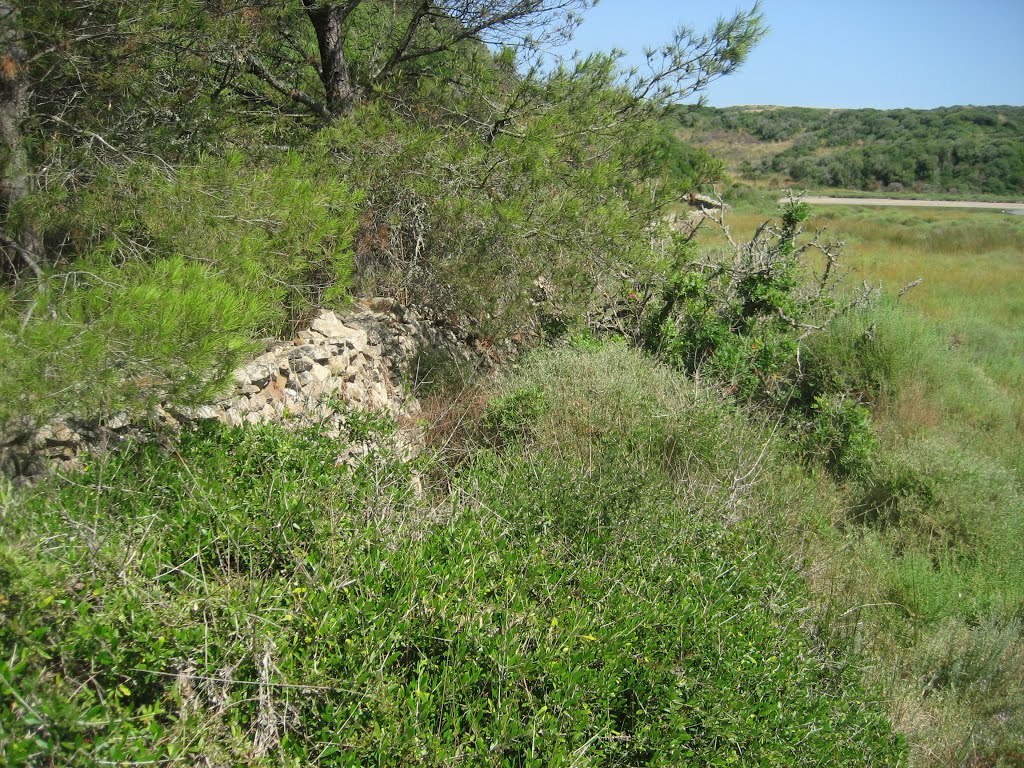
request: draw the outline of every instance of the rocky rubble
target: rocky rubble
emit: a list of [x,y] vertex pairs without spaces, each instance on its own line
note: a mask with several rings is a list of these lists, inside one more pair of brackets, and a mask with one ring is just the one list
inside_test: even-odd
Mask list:
[[[358,302],[350,313],[343,316],[325,310],[291,340],[269,340],[264,352],[234,372],[233,388],[215,403],[192,409],[157,408],[148,421],[159,429],[178,429],[184,424],[213,419],[232,426],[265,422],[282,422],[297,425],[320,425],[330,434],[341,434],[349,410],[383,411],[403,426],[395,435],[395,447],[404,452],[415,451],[420,439],[412,425],[420,407],[408,385],[422,352],[432,351],[466,363],[475,359],[464,339],[389,299],[371,299]],[[79,424],[70,419],[58,420],[0,449],[0,469],[10,476],[34,475],[49,465],[70,465],[85,448],[103,448],[144,431],[124,416],[113,416],[98,424]],[[368,446],[347,446],[338,460],[353,461],[370,451]]]

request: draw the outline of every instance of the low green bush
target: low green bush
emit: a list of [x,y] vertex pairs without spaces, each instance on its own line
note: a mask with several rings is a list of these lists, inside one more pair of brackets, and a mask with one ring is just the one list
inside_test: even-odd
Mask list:
[[870,407],[889,430],[908,436],[934,436],[960,444],[967,449],[1016,466],[1019,474],[1021,457],[1014,395],[985,371],[984,367],[960,352],[953,341],[960,327],[938,326],[910,310],[882,302],[874,307],[838,318],[825,333],[807,338],[800,355],[804,376],[799,400],[806,402],[821,393],[844,393]]
[[1012,472],[995,461],[938,439],[910,441],[885,454],[860,484],[853,510],[856,521],[880,531],[891,555],[892,592],[913,614],[930,621],[949,614],[971,620],[992,614],[1006,618],[1019,616],[1024,606],[1024,566],[1014,550],[1024,530],[1024,501]]
[[514,441],[523,435],[528,425],[542,413],[546,407],[545,399],[542,391],[534,387],[520,389],[494,399],[488,404],[483,416],[483,428],[485,432],[496,445]]
[[878,447],[878,440],[875,434],[870,412],[867,408],[845,394],[837,395],[819,395],[814,399],[811,418],[801,435],[802,448],[805,452],[822,460],[825,466],[840,476],[849,477],[862,476],[870,470]]
[[445,500],[417,495],[415,475],[426,459],[410,464],[377,447],[354,469],[334,460],[343,443],[386,433],[393,426],[358,418],[341,440],[274,427],[208,427],[184,434],[172,453],[150,446],[94,459],[82,475],[3,496],[1,573],[3,661],[0,758],[7,763],[79,765],[150,760],[262,765],[448,764],[453,760],[494,766],[735,764],[782,765],[898,765],[903,750],[873,698],[858,685],[858,667],[816,645],[792,610],[807,598],[755,507],[792,486],[751,470],[775,455],[756,436],[766,433],[731,414],[725,405],[617,344],[590,353],[564,350],[537,358],[492,395],[492,413],[513,414],[514,431],[531,439],[508,443],[500,453],[482,445],[454,468]]

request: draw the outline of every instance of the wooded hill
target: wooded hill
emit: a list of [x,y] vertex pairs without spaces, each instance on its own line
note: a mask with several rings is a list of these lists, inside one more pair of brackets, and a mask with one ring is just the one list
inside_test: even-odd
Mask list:
[[1024,195],[1024,107],[1003,106],[884,110],[866,109],[850,110],[760,106],[723,107],[679,107],[672,114],[677,135],[727,159],[730,172],[752,180],[774,178],[806,187],[827,187],[873,191],[905,191],[952,194]]

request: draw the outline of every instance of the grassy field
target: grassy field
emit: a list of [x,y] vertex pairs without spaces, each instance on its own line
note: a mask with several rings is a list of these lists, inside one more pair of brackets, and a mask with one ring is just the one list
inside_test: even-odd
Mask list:
[[[850,285],[882,282],[885,298],[870,312],[845,318],[827,335],[808,343],[809,356],[844,361],[847,376],[878,382],[865,388],[883,442],[870,477],[846,483],[847,505],[817,532],[810,579],[821,600],[843,619],[833,628],[874,660],[869,676],[885,688],[894,720],[910,740],[913,765],[1020,765],[1024,758],[1024,644],[1020,633],[1024,608],[1024,561],[1017,546],[1024,536],[1024,276],[1024,219],[997,213],[927,209],[835,208],[818,208],[809,224],[844,242]],[[770,211],[764,205],[742,207],[730,217],[735,233],[748,236]],[[900,298],[901,288],[919,279],[921,283]]]
[[[1019,473],[1024,472],[1024,218],[991,212],[926,209],[875,209],[848,207],[819,207],[808,226],[815,228],[827,227],[827,236],[845,242],[844,257],[852,271],[846,282],[852,287],[864,280],[880,284],[893,302],[906,285],[922,280],[898,302],[907,316],[900,319],[904,331],[924,337],[905,341],[930,355],[930,366],[921,362],[896,394],[897,401],[881,403],[883,422],[905,435],[927,431],[954,432],[958,441],[1007,461]],[[772,212],[763,206],[741,208],[728,219],[738,234],[747,235]],[[943,346],[953,354],[941,355]]]

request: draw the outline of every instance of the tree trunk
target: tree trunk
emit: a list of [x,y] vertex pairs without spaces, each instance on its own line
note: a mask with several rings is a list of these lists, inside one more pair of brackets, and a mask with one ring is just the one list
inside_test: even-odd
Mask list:
[[27,114],[27,102],[22,65],[25,55],[17,25],[16,11],[11,2],[0,2],[0,224],[9,234],[8,240],[13,242],[15,254],[38,275],[39,271],[37,260],[41,252],[41,240],[30,225],[22,225],[16,233],[11,231],[9,221],[10,212],[13,206],[32,190],[32,178],[28,155],[22,136],[22,124]]
[[353,82],[343,50],[344,36],[343,24],[348,15],[359,2],[350,2],[343,5],[329,4],[321,4],[313,0],[303,0],[309,18],[313,26],[318,41],[320,61],[320,76],[325,88],[328,112],[335,116],[343,115],[351,110],[357,98],[357,89]]

